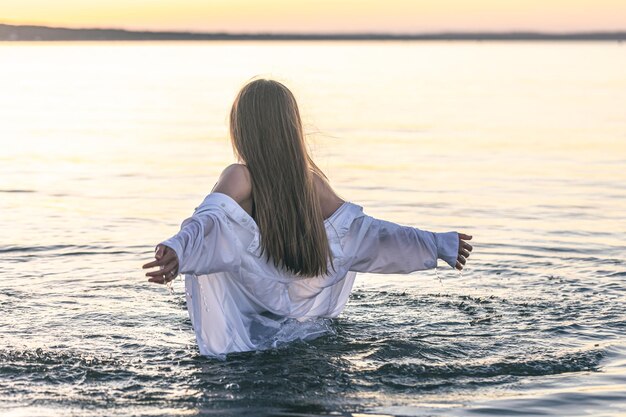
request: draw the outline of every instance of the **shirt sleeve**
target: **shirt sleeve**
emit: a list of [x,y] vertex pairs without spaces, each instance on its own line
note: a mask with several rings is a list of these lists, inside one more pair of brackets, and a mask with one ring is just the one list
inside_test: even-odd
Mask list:
[[236,239],[228,224],[226,218],[216,212],[206,211],[200,214],[195,214],[191,217],[183,221],[180,231],[175,235],[160,244],[170,247],[175,251],[179,264],[178,273],[196,275],[202,275],[220,272],[234,271],[240,264],[240,252],[237,247]]
[[459,238],[457,232],[437,233],[422,230],[409,226],[405,226],[364,215],[355,219],[348,230],[344,246],[344,252],[350,257],[351,265],[349,270],[357,272],[386,273],[406,273],[434,268],[438,265],[436,260],[441,259],[454,268],[458,255]]

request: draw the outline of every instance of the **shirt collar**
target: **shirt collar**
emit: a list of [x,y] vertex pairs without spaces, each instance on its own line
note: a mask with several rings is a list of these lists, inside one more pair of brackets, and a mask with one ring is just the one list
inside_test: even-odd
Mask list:
[[254,233],[258,228],[253,218],[231,197],[225,194],[217,192],[213,192],[206,197],[200,206],[196,208],[196,214],[200,214],[206,210],[217,209],[226,213],[229,218],[238,224]]

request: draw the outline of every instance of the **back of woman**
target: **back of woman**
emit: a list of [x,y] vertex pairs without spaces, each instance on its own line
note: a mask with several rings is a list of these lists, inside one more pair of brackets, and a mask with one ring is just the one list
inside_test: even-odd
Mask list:
[[201,354],[218,357],[230,352],[263,349],[296,339],[307,339],[323,333],[328,318],[336,317],[345,307],[357,272],[390,273],[407,273],[436,267],[438,258],[461,270],[472,247],[465,240],[472,238],[455,232],[434,233],[373,218],[365,214],[361,206],[341,199],[333,191],[324,175],[308,154],[297,103],[292,93],[283,84],[270,80],[254,80],[242,88],[234,102],[230,116],[230,134],[234,152],[239,162],[226,168],[213,189],[190,218],[186,219],[176,235],[158,245],[154,260],[143,268],[160,267],[148,275],[151,282],[167,283],[179,274],[184,274],[188,308]]

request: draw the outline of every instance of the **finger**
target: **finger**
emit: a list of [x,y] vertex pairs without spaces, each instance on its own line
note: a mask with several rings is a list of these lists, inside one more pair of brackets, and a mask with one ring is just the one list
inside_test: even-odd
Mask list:
[[167,271],[164,269],[159,269],[157,270],[151,271],[146,273],[145,276],[152,277],[164,277],[172,271]]
[[159,245],[156,247],[155,254],[155,258],[157,259],[161,259],[166,250],[165,246],[161,245]]
[[461,264],[457,261],[455,267],[456,269],[460,271],[461,270],[463,269],[463,265]]
[[[175,279],[177,275],[175,271],[176,270],[173,270],[163,275],[155,276],[150,277],[148,280],[149,282],[161,284],[165,284]],[[162,273],[163,270],[158,271]]]
[[470,252],[464,249],[460,249],[458,253],[466,258],[470,256]]
[[469,251],[470,253],[473,249],[473,246],[468,243],[464,241],[461,241],[461,247]]
[[466,258],[461,255],[459,255],[457,259],[457,262],[461,263],[463,265],[467,264],[466,263]]
[[144,264],[142,268],[144,269],[153,268],[151,267],[161,266],[165,264],[166,263],[162,260],[157,260]]
[[146,269],[158,266],[163,266],[165,265],[176,258],[176,254],[172,251],[173,252],[169,252],[163,256],[161,258],[143,265],[143,269]]
[[462,240],[471,240],[473,236],[465,234],[461,233],[458,233],[459,238]]
[[177,262],[173,261],[168,264],[161,269],[160,269],[146,273],[146,276],[150,276],[154,277],[159,276],[165,276],[165,277],[169,274],[174,271],[174,270],[177,266]]
[[155,277],[148,279],[148,283],[149,282],[160,284],[165,284],[165,282],[163,278],[162,278]]

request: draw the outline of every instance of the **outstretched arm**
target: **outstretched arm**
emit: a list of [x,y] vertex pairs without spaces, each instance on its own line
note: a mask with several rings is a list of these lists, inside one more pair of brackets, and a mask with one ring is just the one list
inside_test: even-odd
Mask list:
[[368,215],[355,219],[349,231],[351,238],[346,240],[344,251],[352,256],[350,270],[358,272],[387,273],[407,273],[436,267],[438,258],[444,260],[447,264],[460,270],[462,270],[473,247],[465,240],[470,240],[471,236],[455,232],[435,233],[374,218]]
[[[166,283],[172,280],[178,273],[194,275],[203,275],[231,270],[239,265],[240,255],[235,238],[226,219],[224,214],[214,207],[213,203],[208,206],[201,206],[193,216],[184,221],[179,232],[175,235],[158,245],[155,255],[156,260],[145,265],[144,268],[159,267],[160,269],[147,273],[150,282]],[[209,195],[205,201],[211,201],[218,195]]]
[[[186,273],[198,275],[226,270],[236,264],[235,259],[238,255],[228,234],[223,231],[224,226],[223,222],[219,222],[215,214],[205,213],[196,213],[182,223],[180,232],[157,246],[155,254],[155,260],[144,265],[144,269],[155,268],[159,269],[146,273],[150,282],[164,284],[174,279],[178,273]],[[251,206],[251,181],[246,167],[240,164],[232,164],[223,171],[212,191],[228,195],[245,209]]]

